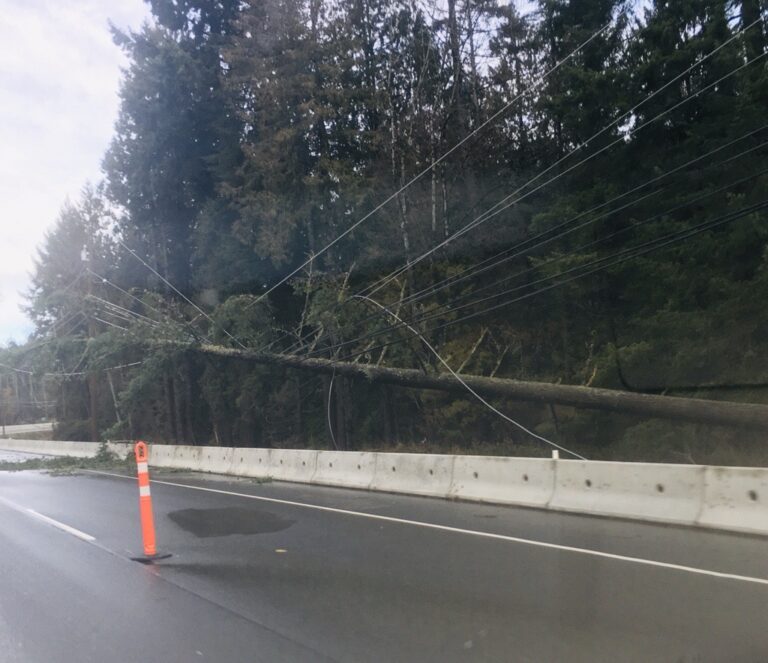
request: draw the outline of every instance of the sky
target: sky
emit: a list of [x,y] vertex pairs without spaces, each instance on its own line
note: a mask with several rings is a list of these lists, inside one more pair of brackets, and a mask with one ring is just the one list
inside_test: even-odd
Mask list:
[[101,159],[109,143],[117,115],[119,82],[126,59],[110,37],[109,21],[121,28],[139,28],[150,12],[142,0],[0,0],[0,133],[0,346],[11,340],[23,342],[33,328],[19,308],[23,301],[22,293],[28,290],[35,253],[67,197],[75,201],[85,182],[99,182]]

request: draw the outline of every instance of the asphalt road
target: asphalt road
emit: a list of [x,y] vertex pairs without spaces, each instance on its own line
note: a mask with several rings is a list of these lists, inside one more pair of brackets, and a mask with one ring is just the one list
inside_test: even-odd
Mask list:
[[16,662],[324,661],[768,661],[768,539],[513,508],[279,483],[265,483],[181,473],[156,474],[152,488],[160,547],[174,554],[171,559],[150,567],[129,560],[140,552],[136,480],[102,475],[51,476],[34,472],[0,472],[0,660]]

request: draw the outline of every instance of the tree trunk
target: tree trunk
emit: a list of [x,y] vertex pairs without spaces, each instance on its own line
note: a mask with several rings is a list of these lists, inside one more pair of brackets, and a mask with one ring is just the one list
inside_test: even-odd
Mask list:
[[[466,375],[461,378],[478,393],[484,396],[499,396],[520,401],[562,405],[627,414],[701,423],[768,430],[768,405],[675,397],[572,385],[554,384]],[[204,353],[247,360],[266,365],[275,365],[337,375],[420,389],[432,389],[450,393],[467,394],[467,389],[450,374],[428,374],[416,369],[392,368],[342,361],[265,353],[210,345],[201,345],[194,349]]]
[[183,372],[182,379],[184,390],[183,389],[184,397],[183,402],[184,424],[186,434],[191,444],[196,445],[198,441],[195,434],[192,410],[192,404],[194,396],[192,386],[192,371],[190,367],[190,360],[186,357],[182,357]]
[[172,378],[167,375],[163,381],[165,401],[165,427],[170,443],[178,443],[178,432],[176,428],[175,411]]
[[345,408],[346,409],[345,395],[343,387],[343,379],[337,376],[334,381],[332,394],[335,416],[335,434],[337,445],[340,450],[348,450],[348,430],[346,424]]
[[297,375],[294,380],[296,392],[295,423],[296,431],[296,435],[300,442],[304,443],[303,436],[303,421],[302,398],[301,382],[298,375]]
[[179,440],[183,444],[189,444],[190,442],[187,435],[182,414],[183,407],[182,403],[183,395],[183,390],[179,388],[179,376],[175,373],[171,378],[172,391],[173,413],[175,421],[175,426]]
[[99,436],[97,420],[97,375],[93,372],[89,372],[87,378],[87,388],[89,399],[89,426],[91,441],[96,442],[99,440]]
[[443,221],[444,237],[447,238],[450,236],[450,226],[448,214],[448,204],[447,189],[444,170],[441,177],[443,216]]
[[[477,91],[477,78],[476,49],[474,35],[474,26],[471,11],[471,0],[465,0],[465,11],[467,26],[467,39],[469,47],[470,63],[470,91],[472,102],[474,109],[474,113],[478,113],[480,106]],[[474,119],[479,120],[479,118]]]
[[395,443],[399,437],[398,428],[397,414],[394,402],[394,393],[391,387],[385,385],[381,387],[382,399],[382,403],[384,411],[384,427],[385,441],[390,444]]
[[457,125],[458,132],[461,132],[464,126],[463,109],[461,101],[462,71],[462,66],[460,48],[460,37],[456,14],[456,0],[448,0],[448,19],[449,43],[452,65],[452,97],[454,114],[454,120]]
[[[432,166],[431,173],[431,188],[430,192],[431,210],[431,227],[432,235],[435,236],[437,232],[437,176],[436,167]],[[435,154],[434,137],[430,141],[430,155],[431,163],[434,164],[435,158]],[[430,135],[433,136],[433,124],[431,119],[430,122]]]
[[[746,53],[748,59],[752,59],[763,53],[765,45],[762,20],[745,33]],[[742,0],[741,5],[741,24],[742,28],[747,26],[758,20],[761,14],[760,0]],[[755,72],[760,70],[756,67],[754,67]]]

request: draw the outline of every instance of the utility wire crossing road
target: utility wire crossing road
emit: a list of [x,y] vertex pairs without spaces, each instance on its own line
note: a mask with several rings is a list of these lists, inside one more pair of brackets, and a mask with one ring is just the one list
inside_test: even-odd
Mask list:
[[24,472],[0,474],[0,644],[4,662],[122,661],[768,661],[768,565],[763,538],[495,506],[188,474],[156,474],[152,489],[159,544],[174,557],[153,567],[129,561],[141,551],[135,478],[101,473],[60,476]]

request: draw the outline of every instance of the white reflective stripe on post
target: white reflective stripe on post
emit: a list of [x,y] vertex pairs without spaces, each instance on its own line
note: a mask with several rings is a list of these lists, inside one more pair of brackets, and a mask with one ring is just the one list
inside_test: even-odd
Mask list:
[[148,472],[148,464],[145,460],[144,462],[138,462],[137,465],[138,473],[144,473]]
[[150,496],[150,487],[148,486],[141,486],[140,485],[139,490],[140,497]]

